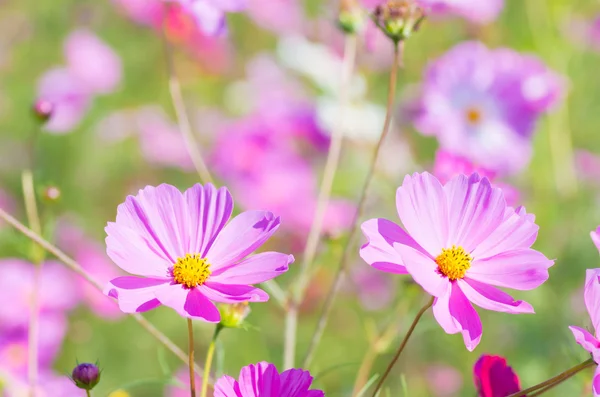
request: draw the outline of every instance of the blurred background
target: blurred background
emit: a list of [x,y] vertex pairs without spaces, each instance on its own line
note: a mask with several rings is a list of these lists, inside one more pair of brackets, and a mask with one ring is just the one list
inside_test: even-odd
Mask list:
[[[115,218],[117,205],[144,186],[168,183],[184,189],[200,181],[178,128],[169,90],[165,41],[172,55],[198,147],[215,179],[232,190],[237,212],[247,209],[269,209],[282,217],[282,227],[268,245],[296,255],[296,264],[276,281],[286,290],[295,280],[312,217],[332,129],[338,123],[339,85],[344,36],[337,25],[339,4],[328,0],[249,0],[246,11],[227,15],[228,32],[215,38],[204,34],[180,7],[157,0],[63,0],[30,2],[0,0],[0,207],[26,224],[20,173],[33,168],[44,236],[77,260],[89,272],[104,282],[121,273],[105,254],[104,225]],[[505,0],[493,16],[480,19],[461,12],[433,14],[405,44],[404,68],[400,70],[393,125],[380,156],[363,219],[383,217],[396,221],[395,191],[407,173],[433,169],[439,140],[414,126],[422,111],[418,99],[428,66],[462,41],[478,40],[491,49],[506,47],[535,56],[561,79],[559,95],[531,126],[532,159],[499,179],[515,194],[512,201],[535,215],[541,231],[534,247],[556,261],[547,283],[535,290],[513,294],[535,306],[537,315],[512,315],[480,310],[484,331],[481,344],[470,354],[459,335],[446,335],[430,314],[425,316],[387,383],[392,396],[475,396],[471,367],[482,353],[504,355],[527,388],[585,360],[586,354],[571,337],[567,325],[590,326],[583,302],[584,269],[598,266],[598,252],[588,234],[600,224],[600,167],[599,100],[600,2],[589,0]],[[176,385],[185,383],[185,366],[132,319],[120,313],[114,304],[50,257],[43,273],[40,368],[53,379],[67,376],[77,362],[99,362],[103,375],[93,395],[104,396],[120,388],[133,396],[179,396]],[[408,277],[382,273],[367,266],[357,254],[362,235],[352,251],[349,271],[310,370],[327,396],[349,396],[359,383],[384,370],[416,312],[428,298]],[[317,270],[300,311],[297,354],[300,365],[338,263],[360,191],[384,118],[393,44],[368,25],[359,33],[355,75],[350,90],[350,109],[343,123],[344,139],[342,157],[325,220],[324,234],[315,264]],[[0,225],[0,313],[0,370],[7,397],[27,362],[26,310],[32,283],[34,249],[30,241],[4,222]],[[240,367],[266,359],[282,369],[284,314],[274,299],[265,304],[252,304],[248,330],[226,330],[220,335],[214,367],[216,374],[238,375]],[[144,315],[185,350],[187,342],[186,321],[163,306]],[[550,396],[590,395],[591,370],[546,394]],[[202,363],[214,326],[196,321],[197,363]],[[58,104],[48,121],[40,120],[40,100]]]

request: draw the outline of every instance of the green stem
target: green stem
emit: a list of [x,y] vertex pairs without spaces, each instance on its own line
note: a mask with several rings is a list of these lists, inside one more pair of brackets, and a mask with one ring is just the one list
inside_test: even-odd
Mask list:
[[215,331],[207,352],[202,383],[201,397],[207,397],[208,385],[209,384],[208,380],[210,375],[210,371],[212,364],[213,359],[216,346],[216,341],[220,331],[221,331],[222,327],[220,324],[217,324]]
[[[537,385],[531,387],[527,389],[511,394],[506,397],[520,397],[533,392],[543,389],[544,392],[554,386],[573,376],[584,369],[596,364],[593,359],[590,359],[572,368],[567,370],[560,374]],[[539,393],[535,395],[542,394]]]
[[91,393],[90,390],[86,390],[86,395],[87,397],[91,397]]
[[425,312],[433,305],[434,301],[434,297],[432,297],[425,306],[423,306],[417,314],[411,325],[400,346],[398,350],[392,360],[389,364],[384,374],[380,379],[373,393],[373,397],[377,396],[377,393],[382,386],[393,367],[399,358],[416,327],[420,319]]
[[[194,349],[193,326],[192,321],[189,317],[187,320],[188,328],[189,350],[188,363],[189,367],[190,385],[190,393],[191,397],[195,397],[196,395],[195,379],[194,364]],[[204,385],[207,382],[203,382]]]

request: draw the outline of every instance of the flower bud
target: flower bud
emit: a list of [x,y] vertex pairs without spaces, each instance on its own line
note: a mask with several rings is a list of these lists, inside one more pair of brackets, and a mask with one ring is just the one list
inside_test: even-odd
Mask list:
[[373,18],[378,27],[389,37],[396,42],[403,40],[409,37],[413,32],[417,31],[421,23],[425,17],[425,13],[422,7],[420,7],[416,0],[389,0],[384,4],[377,6],[373,13]]
[[97,365],[89,363],[83,363],[77,365],[74,369],[72,373],[72,379],[76,386],[81,389],[88,390],[92,390],[98,383],[100,379],[100,371]]
[[34,114],[37,116],[40,121],[45,122],[51,117],[54,110],[54,106],[52,102],[44,99],[38,99],[35,103],[33,107]]
[[223,304],[219,305],[219,309],[221,316],[220,326],[226,328],[238,328],[242,327],[245,319],[249,314],[251,310],[247,301],[235,304]]
[[344,32],[348,34],[352,34],[356,33],[361,30],[364,24],[364,18],[362,10],[356,0],[341,0],[340,6],[340,10],[338,20],[338,25]]

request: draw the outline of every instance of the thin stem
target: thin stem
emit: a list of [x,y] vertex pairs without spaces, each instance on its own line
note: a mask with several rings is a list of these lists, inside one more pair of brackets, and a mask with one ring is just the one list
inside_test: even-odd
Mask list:
[[315,257],[322,231],[324,218],[329,202],[333,184],[339,163],[341,153],[346,112],[349,99],[348,92],[354,70],[357,48],[357,39],[355,35],[346,34],[342,65],[341,80],[339,92],[339,118],[332,132],[331,140],[315,211],[303,254],[303,260],[300,267],[300,273],[296,290],[292,291],[293,295],[286,313],[284,345],[284,368],[288,369],[294,366],[295,359],[296,337],[298,318],[298,306],[302,301],[310,276],[310,269]]
[[[34,396],[37,384],[38,370],[39,324],[39,294],[44,252],[38,245],[34,243],[33,250],[33,261],[36,266],[31,294],[30,306],[30,316],[28,334],[28,378],[30,389],[30,397]],[[35,194],[35,186],[32,171],[26,169],[22,174],[22,186],[25,206],[28,222],[32,230],[41,235],[41,224],[38,212]]]
[[163,24],[163,43],[167,65],[169,88],[179,127],[183,136],[189,155],[200,178],[203,183],[212,183],[213,180],[200,152],[192,132],[192,128],[190,123],[182,93],[180,83],[175,68],[172,51],[171,47],[166,36],[166,15]]
[[361,193],[353,219],[352,226],[345,244],[341,259],[331,287],[322,310],[314,333],[304,360],[303,367],[306,368],[309,366],[317,346],[319,343],[325,328],[329,314],[331,310],[336,296],[341,286],[347,263],[349,253],[356,233],[358,229],[358,223],[363,213],[368,191],[373,177],[381,148],[390,128],[392,116],[392,109],[394,102],[396,92],[397,78],[397,73],[403,54],[402,50],[403,46],[396,44],[394,46],[394,60],[390,74],[388,93],[386,116],[382,132],[377,144]]
[[208,349],[206,357],[204,370],[204,374],[202,382],[202,386],[201,397],[207,397],[208,386],[208,382],[205,382],[204,379],[209,379],[213,358],[216,346],[216,342],[218,335],[222,328],[220,324],[218,324]]
[[86,390],[86,395],[87,397],[91,397],[91,393],[90,390]]
[[263,285],[268,292],[270,296],[274,297],[276,302],[283,308],[286,308],[288,300],[286,294],[279,284],[274,280],[269,280],[265,282],[264,281]]
[[[104,286],[100,282],[90,275],[75,261],[58,248],[50,243],[38,234],[28,228],[16,219],[0,208],[0,218],[12,226],[24,235],[39,245],[46,251],[53,255],[66,265],[71,270],[82,277],[99,290],[102,291]],[[129,314],[147,331],[176,356],[184,362],[188,363],[188,355],[176,345],[165,335],[150,323],[142,316],[139,313]],[[202,369],[196,365],[196,373],[202,373]]]
[[399,348],[383,375],[380,379],[373,393],[373,396],[376,396],[378,391],[382,386],[393,367],[401,355],[407,343],[414,331],[418,323],[422,316],[433,304],[434,298],[432,297],[426,305],[422,307],[413,321]]
[[594,359],[590,359],[558,375],[539,384],[524,390],[511,394],[506,397],[519,397],[524,396],[529,393],[537,391],[544,388],[548,386],[552,386],[561,382],[569,378],[582,370],[591,366],[595,365]]
[[[188,329],[189,351],[189,359],[188,363],[189,367],[190,385],[190,393],[191,397],[195,397],[196,395],[195,377],[194,368],[194,346],[193,325],[192,321],[189,317],[187,320]],[[205,389],[204,385],[207,384],[204,380],[206,377],[207,371],[207,367],[205,367],[205,378],[203,378],[202,396],[205,397]]]

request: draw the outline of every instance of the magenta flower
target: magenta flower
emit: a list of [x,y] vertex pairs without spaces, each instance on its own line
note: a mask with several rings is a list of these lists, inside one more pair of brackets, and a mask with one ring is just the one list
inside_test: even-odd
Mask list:
[[273,364],[265,362],[261,362],[241,368],[239,378],[237,381],[232,377],[225,375],[218,379],[215,385],[214,397],[248,397],[271,396],[300,397],[323,397],[325,392],[318,390],[309,390],[313,379],[309,372],[301,369],[292,369],[279,373]]
[[233,199],[226,188],[217,189],[209,183],[205,187],[197,183],[183,194],[173,186],[163,184],[157,187],[149,186],[139,191],[138,195],[129,197],[118,208],[116,222],[107,224],[107,254],[124,271],[144,277],[126,276],[113,279],[105,289],[105,293],[117,299],[121,310],[128,313],[145,311],[155,308],[161,304],[172,308],[185,317],[202,319],[209,322],[219,322],[220,314],[213,302],[234,303],[245,301],[256,302],[267,301],[269,297],[265,292],[251,285],[269,280],[288,270],[288,265],[294,261],[293,256],[275,252],[267,252],[247,257],[267,240],[279,228],[280,218],[267,211],[247,211],[237,216],[226,226],[233,209]]
[[540,61],[532,56],[523,55],[509,49],[489,50],[479,42],[467,42],[458,45],[428,66],[419,101],[420,109],[415,116],[415,127],[425,135],[434,135],[439,139],[442,148],[463,156],[479,166],[500,174],[514,173],[522,169],[528,164],[531,154],[531,137],[534,133],[537,120],[558,101],[561,91],[561,79]]
[[485,24],[491,22],[497,18],[504,6],[504,0],[492,0],[482,1],[462,0],[417,0],[421,5],[428,9],[428,13],[435,15],[441,15],[448,16],[453,15],[461,17],[471,22],[479,24]]
[[396,202],[398,212],[405,229],[386,219],[372,219],[362,224],[362,230],[369,241],[361,248],[360,255],[368,264],[382,271],[399,274],[408,274],[430,294],[434,296],[433,313],[440,326],[449,334],[461,332],[467,349],[471,351],[478,345],[482,334],[481,320],[471,303],[488,310],[512,313],[534,313],[532,306],[523,301],[516,301],[509,295],[495,287],[505,287],[520,290],[532,290],[548,279],[548,268],[554,264],[542,254],[530,248],[537,236],[538,227],[534,222],[534,216],[526,213],[524,208],[513,209],[507,206],[501,190],[492,187],[488,179],[475,174],[468,178],[463,175],[454,178],[444,185],[428,173],[406,176],[402,185],[397,191]]
[[228,12],[238,12],[243,10],[246,6],[246,0],[172,0],[181,5],[181,7],[193,17],[198,26],[205,34],[214,36],[222,34],[226,32],[226,21],[225,14]]
[[600,226],[594,231],[593,231],[590,233],[592,240],[596,246],[599,251],[600,251]]
[[484,354],[478,360],[473,367],[474,380],[478,393],[478,397],[506,397],[521,390],[519,378],[510,366],[508,366],[505,358],[499,356],[495,356]]
[[[600,269],[588,269],[586,272],[586,280],[584,294],[585,305],[592,322],[594,330],[594,335],[582,328],[574,326],[569,327],[573,334],[577,343],[579,344],[587,351],[591,354],[596,364],[600,364],[600,340],[599,336],[600,324]],[[595,397],[600,397],[600,366],[597,366],[592,383],[592,389]]]

